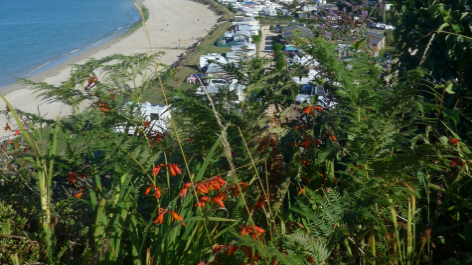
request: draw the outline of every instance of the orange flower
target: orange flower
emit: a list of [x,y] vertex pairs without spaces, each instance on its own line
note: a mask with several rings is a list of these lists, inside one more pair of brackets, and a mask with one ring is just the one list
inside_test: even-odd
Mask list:
[[336,137],[334,135],[330,134],[330,138],[334,141],[336,141]]
[[458,140],[455,138],[452,140],[454,145],[458,145],[459,144],[459,140]]
[[[229,189],[230,190],[232,190],[232,196],[237,197],[239,196],[240,192],[240,191],[237,184],[235,184],[234,187]],[[249,184],[242,182],[240,182],[239,185],[243,191],[249,186]]]
[[176,173],[173,167],[169,165],[166,166],[168,167],[170,172],[172,176],[176,176]]
[[202,183],[197,184],[196,188],[198,193],[200,194],[204,194],[209,192],[208,188],[206,186],[205,182],[200,182]]
[[213,253],[214,254],[216,254],[223,251],[226,247],[226,245],[218,245],[214,248]]
[[20,130],[16,130],[14,136],[18,136],[20,134]]
[[307,166],[310,164],[308,160],[303,160],[302,163],[302,165]]
[[293,130],[296,131],[300,128],[301,129],[306,130],[309,128],[305,125],[298,125],[296,126],[295,126]]
[[181,171],[179,167],[175,164],[170,164],[170,167],[174,170],[176,174],[181,175]]
[[147,119],[143,124],[144,129],[145,128],[149,128],[150,127],[150,123]]
[[144,193],[144,195],[148,195],[151,189],[155,188],[154,187],[151,183],[148,188],[147,187]]
[[257,240],[256,235],[259,236],[261,236],[264,232],[265,234],[265,230],[259,227],[255,226],[244,226],[241,233],[242,236],[247,235],[252,235],[253,238]]
[[314,257],[310,256],[308,259],[308,263],[309,262],[312,264],[316,264]]
[[318,140],[314,140],[314,143],[318,144],[316,145],[321,145],[321,142]]
[[310,141],[306,140],[308,141],[305,141],[301,143],[300,142],[300,146],[304,148],[305,149],[307,149],[309,147],[310,143]]
[[189,187],[193,184],[191,183],[185,183],[183,189],[179,192],[178,196],[185,197],[187,196],[188,188]]
[[235,254],[238,248],[239,250],[239,247],[237,246],[229,246],[227,252],[227,256],[230,256],[231,254]]
[[206,181],[207,183],[206,185],[209,191],[213,190],[217,190],[219,191],[221,190],[221,186],[225,186],[227,182],[218,176],[214,176],[214,177]]
[[81,199],[83,194],[82,192],[81,192],[77,194],[73,197]]
[[70,180],[70,184],[73,184],[77,179],[77,174],[74,172],[68,172],[69,175],[70,176],[65,179]]
[[260,209],[265,205],[265,199],[262,195],[261,198],[260,196],[254,207],[254,211],[256,212]]
[[308,114],[311,112],[312,108],[311,104],[310,106],[309,106],[303,110],[303,113]]
[[204,197],[200,197],[199,202],[193,206],[201,205],[199,206],[202,208],[204,208],[206,204],[207,199],[208,201],[208,196],[202,196]]
[[306,188],[303,188],[299,190],[298,195],[301,195],[303,193],[304,194],[306,190],[304,189]]
[[[177,220],[178,221],[183,221],[183,218],[176,213],[177,212],[171,211],[170,210],[172,217],[171,221]],[[184,226],[185,226],[185,223],[181,224]]]
[[106,103],[102,103],[100,109],[104,112],[108,112],[109,110],[109,109]]
[[160,170],[161,166],[162,165],[157,165],[152,171],[152,175],[155,176],[157,176]]
[[456,158],[451,162],[451,166],[454,166],[452,167],[456,166],[456,165],[459,160],[460,159]]
[[223,191],[223,193],[210,198],[210,200],[211,202],[219,204],[219,205],[221,208],[225,208],[225,206],[222,200],[224,198],[226,198],[226,195]]
[[9,144],[13,144],[14,142],[14,140],[9,140],[8,142]]
[[159,221],[159,224],[162,224],[164,215],[167,211],[162,208],[160,208],[158,213],[158,217],[154,220],[154,224],[158,223]]
[[160,199],[161,195],[161,189],[160,191],[159,187],[156,186],[155,188],[154,195],[157,199]]
[[219,182],[220,185],[222,186],[226,185],[226,181],[219,177],[218,176],[214,176],[214,179]]
[[5,131],[11,130],[10,126],[9,126],[8,122],[6,122],[6,126],[4,128]]
[[319,111],[323,112],[323,108],[319,107],[321,106],[316,106],[315,109]]

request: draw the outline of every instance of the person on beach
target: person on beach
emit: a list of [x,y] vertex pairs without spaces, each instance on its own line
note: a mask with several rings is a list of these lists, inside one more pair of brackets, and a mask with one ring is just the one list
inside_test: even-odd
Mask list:
[[192,84],[195,84],[195,76],[193,74],[191,80],[192,78]]

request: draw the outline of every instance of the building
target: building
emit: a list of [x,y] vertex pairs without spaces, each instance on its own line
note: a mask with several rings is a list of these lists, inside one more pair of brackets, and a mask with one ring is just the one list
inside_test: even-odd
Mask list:
[[368,44],[375,56],[379,56],[378,55],[383,48],[385,47],[385,37],[382,35],[376,34],[371,32],[367,32],[366,36],[366,40]]
[[313,38],[314,36],[311,30],[305,27],[298,25],[291,25],[293,26],[284,27],[282,30],[282,38],[285,39],[292,39],[298,35],[299,33],[300,37]]
[[301,11],[314,11],[318,10],[319,5],[317,4],[304,4],[301,9]]

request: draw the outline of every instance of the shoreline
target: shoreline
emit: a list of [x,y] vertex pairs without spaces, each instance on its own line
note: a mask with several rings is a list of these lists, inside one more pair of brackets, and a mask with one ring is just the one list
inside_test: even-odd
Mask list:
[[[170,65],[179,60],[179,56],[183,53],[200,38],[205,37],[213,26],[217,24],[218,15],[203,4],[187,0],[145,0],[149,16],[146,22],[154,52],[162,51],[166,53],[161,59],[161,63]],[[150,53],[149,43],[142,29],[142,25],[133,31],[121,34],[112,39],[79,54],[58,65],[27,78],[35,82],[45,82],[51,85],[58,86],[69,77],[72,65],[85,63],[89,58],[102,58],[109,55],[118,54],[130,55],[138,53]],[[46,103],[36,97],[32,90],[28,89],[29,85],[21,84],[17,82],[1,88],[0,93],[4,95],[13,107],[29,113],[38,114],[38,109],[43,117],[48,119],[66,116],[73,112],[70,107],[57,102]],[[6,108],[5,102],[0,101],[0,111]],[[5,124],[6,117],[0,117],[0,123]],[[11,134],[2,130],[0,136]],[[180,42],[180,49],[176,48]]]
[[[84,50],[75,55],[71,55],[64,61],[60,63],[55,66],[42,70],[30,76],[24,78],[36,82],[41,82],[46,78],[52,76],[56,73],[60,72],[73,65],[92,57],[95,53],[102,49],[106,49],[126,37],[129,36],[142,27],[142,21],[141,19],[131,25],[128,30],[118,34],[114,35],[105,36],[102,40],[98,41],[99,44],[93,44],[89,46],[84,48]],[[0,93],[5,96],[9,93],[13,91],[28,87],[17,82],[19,81],[14,81],[16,82],[0,87]],[[149,17],[149,11],[143,4],[144,0],[141,1],[143,12],[145,17],[145,21],[147,21]],[[60,57],[57,57],[48,62],[46,62],[43,66],[50,63],[60,59]],[[38,68],[31,71],[34,72],[38,70]],[[73,53],[73,51],[69,53]],[[38,67],[41,68],[42,66]]]

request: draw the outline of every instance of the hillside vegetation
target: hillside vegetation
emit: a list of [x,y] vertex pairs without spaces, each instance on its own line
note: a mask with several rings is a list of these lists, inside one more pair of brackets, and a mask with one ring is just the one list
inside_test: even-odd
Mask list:
[[[338,39],[351,39],[351,25],[342,30],[319,26],[312,40],[298,38],[293,43],[321,64],[319,77],[313,82],[336,99],[337,106],[320,106],[315,103],[294,104],[299,88],[291,79],[307,74],[306,66],[293,64],[269,71],[263,67],[268,63],[258,58],[223,66],[229,77],[246,86],[243,101],[239,102],[235,92],[225,88],[212,95],[196,93],[196,88],[162,87],[162,74],[171,79],[173,73],[144,53],[131,56],[115,55],[77,65],[67,81],[58,86],[24,80],[42,98],[72,106],[75,113],[62,119],[50,120],[9,107],[1,112],[10,119],[4,128],[13,136],[2,145],[0,185],[0,264],[377,264],[472,264],[472,151],[471,64],[472,17],[465,0],[394,0],[399,18],[395,33],[397,62],[388,69],[381,68],[368,53],[369,46],[362,37],[352,43],[350,60],[341,60],[337,50]],[[166,96],[158,103],[169,104],[171,117],[166,126],[154,127],[133,108],[137,103],[146,101],[145,93]],[[132,135],[113,131],[118,125],[136,129]]]

